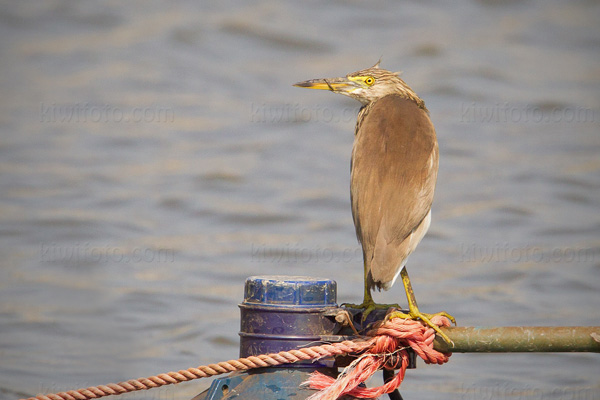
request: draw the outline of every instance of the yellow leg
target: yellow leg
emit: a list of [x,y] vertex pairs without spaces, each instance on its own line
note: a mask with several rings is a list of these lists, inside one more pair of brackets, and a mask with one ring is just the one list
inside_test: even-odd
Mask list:
[[362,304],[352,304],[344,303],[343,305],[346,307],[356,309],[363,309],[362,316],[363,322],[371,312],[377,309],[400,308],[398,304],[379,304],[375,303],[372,297],[368,284],[368,272],[365,264],[364,271],[364,298]]
[[407,272],[405,266],[401,271],[401,276],[407,298],[409,309],[409,313],[407,314],[400,312],[396,312],[392,313],[387,316],[388,319],[397,318],[409,318],[415,320],[421,320],[436,331],[448,344],[453,343],[444,332],[443,333],[439,327],[431,322],[431,317],[439,315],[446,317],[456,324],[455,318],[445,312],[441,312],[433,314],[426,314],[419,311],[413,289]]

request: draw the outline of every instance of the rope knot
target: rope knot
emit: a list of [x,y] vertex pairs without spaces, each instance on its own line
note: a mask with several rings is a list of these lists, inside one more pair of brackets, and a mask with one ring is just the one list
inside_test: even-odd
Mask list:
[[[386,393],[390,393],[399,387],[403,380],[409,361],[409,356],[406,349],[410,347],[427,363],[443,364],[448,361],[450,354],[443,354],[433,349],[433,343],[435,336],[435,331],[417,320],[394,318],[379,323],[368,333],[370,345],[360,356],[341,372],[337,379],[326,376],[317,372],[313,373],[305,384],[320,391],[307,398],[310,400],[334,400],[346,394],[358,398],[376,398]],[[380,387],[371,388],[359,387],[360,384],[364,382],[378,370],[383,368],[390,369],[399,369],[398,373],[390,380]],[[431,321],[438,326],[450,326],[450,321],[442,316],[434,316]]]
[[398,348],[399,343],[398,339],[388,335],[382,334],[384,335],[375,336],[373,341],[373,345],[369,352],[373,354],[389,354],[395,352]]

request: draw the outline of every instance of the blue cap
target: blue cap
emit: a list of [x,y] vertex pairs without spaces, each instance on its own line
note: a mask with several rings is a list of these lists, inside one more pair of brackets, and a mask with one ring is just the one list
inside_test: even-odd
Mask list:
[[323,307],[336,306],[337,285],[335,281],[330,279],[313,277],[293,276],[274,276],[254,276],[247,278],[245,283],[244,300],[244,304],[251,304],[269,306],[304,307]]

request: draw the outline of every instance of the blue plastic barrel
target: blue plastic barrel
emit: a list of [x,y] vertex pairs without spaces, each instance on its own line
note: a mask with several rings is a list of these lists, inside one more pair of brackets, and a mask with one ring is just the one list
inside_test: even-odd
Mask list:
[[[240,357],[271,353],[303,347],[319,341],[322,335],[333,335],[337,326],[334,320],[323,315],[328,308],[337,307],[336,300],[336,281],[320,278],[293,276],[256,276],[246,279],[244,302],[239,306],[241,310],[240,349]],[[319,365],[326,365],[327,360],[321,360],[315,363],[310,362],[296,363],[296,367],[307,363],[312,366]]]
[[[239,306],[241,310],[240,357],[271,353],[320,344],[321,336],[336,335],[339,327],[332,318],[325,315],[327,310],[337,307],[336,300],[336,281],[321,278],[294,276],[252,276],[245,281],[244,300]],[[311,389],[300,387],[301,383],[307,380],[310,373],[317,370],[327,375],[336,376],[338,371],[333,365],[333,359],[324,359],[314,362],[302,362],[277,367],[257,369],[245,372],[234,373],[222,378],[215,379],[209,389],[195,397],[193,400],[249,399],[276,400],[292,398],[298,400],[305,399],[315,392]]]

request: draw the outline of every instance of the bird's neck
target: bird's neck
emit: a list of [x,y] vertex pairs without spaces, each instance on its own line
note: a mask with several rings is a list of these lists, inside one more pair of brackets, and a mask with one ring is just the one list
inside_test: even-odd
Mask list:
[[420,108],[424,110],[428,115],[429,113],[424,101],[413,91],[411,87],[406,84],[402,79],[398,78],[399,82],[396,86],[395,90],[396,94],[412,101]]
[[[355,128],[355,136],[359,130],[364,119],[373,106],[379,99],[375,100],[366,104],[361,107],[358,113],[357,120]],[[420,98],[415,93],[411,91],[410,93],[407,92],[391,94],[396,95],[408,99],[412,101],[427,114],[429,113],[424,101]]]

